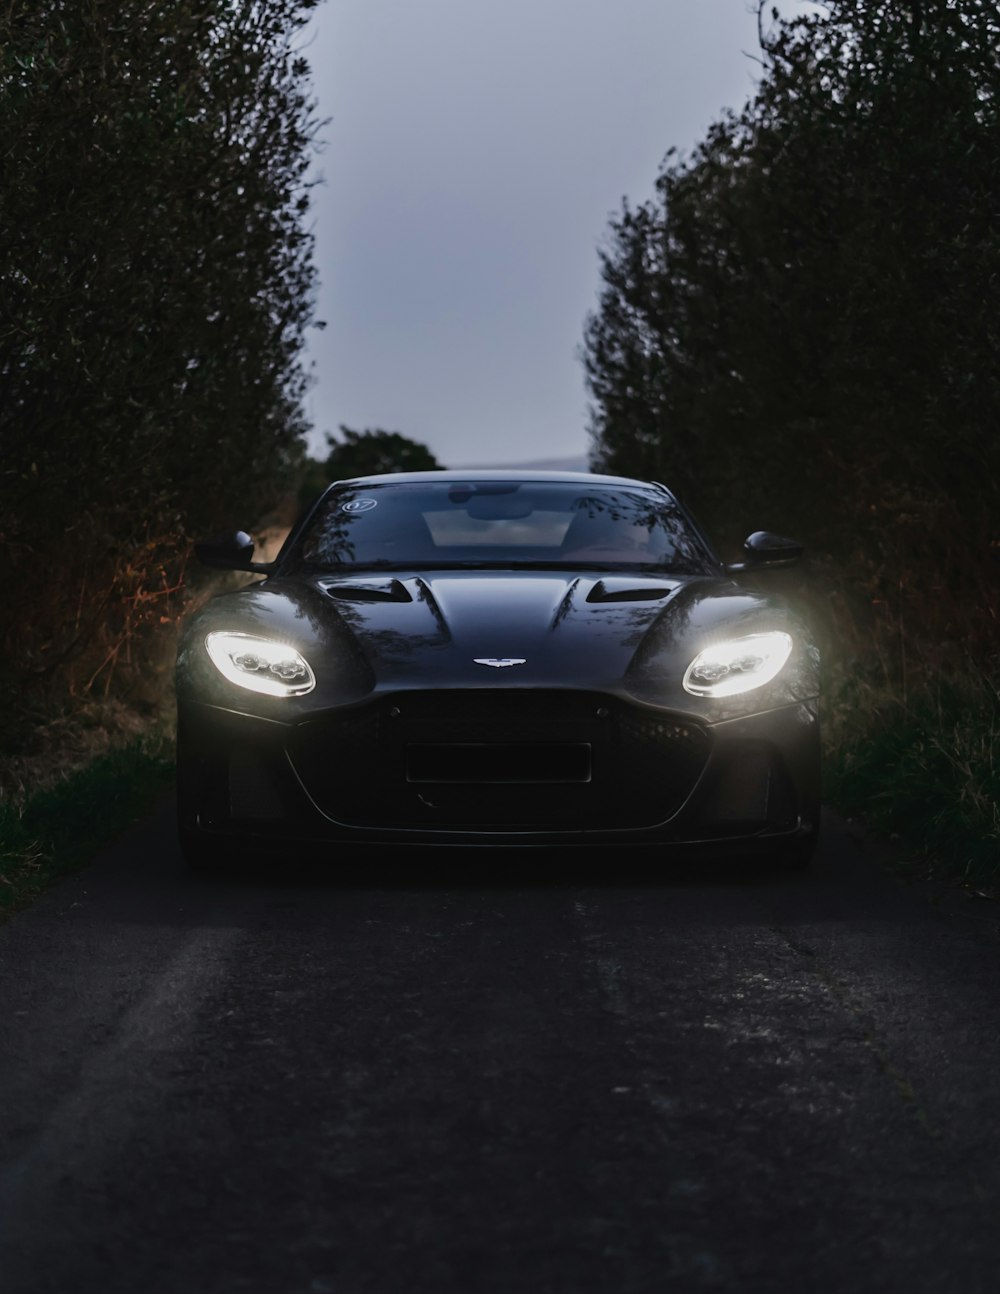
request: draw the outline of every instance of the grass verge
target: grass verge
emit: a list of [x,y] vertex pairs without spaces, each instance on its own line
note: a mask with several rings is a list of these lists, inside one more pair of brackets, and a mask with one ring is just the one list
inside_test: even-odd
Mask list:
[[897,868],[915,879],[958,884],[984,897],[1000,898],[1000,696],[989,677],[971,668],[952,672],[946,680],[930,677],[909,688],[906,695],[857,676],[837,687],[832,704],[824,773],[827,799],[842,811],[856,816],[896,845],[900,856]]
[[0,800],[0,920],[24,908],[55,881],[83,867],[103,845],[142,816],[158,795],[172,784],[174,769],[173,741],[167,735],[145,735],[95,756],[92,760],[20,801],[10,798]]

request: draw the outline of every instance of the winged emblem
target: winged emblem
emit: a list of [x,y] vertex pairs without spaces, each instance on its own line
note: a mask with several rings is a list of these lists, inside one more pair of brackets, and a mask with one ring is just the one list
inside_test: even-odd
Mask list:
[[502,668],[525,664],[526,658],[474,658],[474,663],[495,668]]

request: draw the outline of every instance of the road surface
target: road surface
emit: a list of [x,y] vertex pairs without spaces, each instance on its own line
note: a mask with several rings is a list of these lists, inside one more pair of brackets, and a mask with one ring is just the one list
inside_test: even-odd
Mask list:
[[693,869],[597,851],[580,861],[548,854],[406,853],[377,862],[356,852],[333,867],[223,881],[186,874],[174,847],[169,802],[88,868],[0,929],[0,1294],[648,1294],[679,1291],[995,1294],[1000,1284],[1000,938],[988,904],[943,912],[881,868],[830,814],[815,869],[801,877]]

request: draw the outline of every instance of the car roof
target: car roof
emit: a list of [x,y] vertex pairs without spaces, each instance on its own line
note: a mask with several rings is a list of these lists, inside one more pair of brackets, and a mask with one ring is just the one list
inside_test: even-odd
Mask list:
[[492,469],[443,469],[379,474],[346,478],[333,482],[331,486],[389,484],[419,482],[461,482],[492,481],[587,484],[635,487],[654,490],[672,499],[670,492],[660,483],[622,476],[584,472],[547,470],[490,468]]

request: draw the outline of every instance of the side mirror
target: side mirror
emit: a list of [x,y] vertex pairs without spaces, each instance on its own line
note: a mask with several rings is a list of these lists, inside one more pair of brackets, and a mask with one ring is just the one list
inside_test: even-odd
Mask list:
[[750,572],[760,569],[786,568],[796,563],[802,557],[803,547],[798,541],[766,531],[757,531],[748,536],[744,542],[743,547],[746,557],[746,561],[729,564],[726,569],[731,573]]
[[255,546],[252,537],[245,532],[240,531],[228,536],[196,542],[194,547],[197,559],[204,565],[220,569],[266,573],[273,569],[273,563],[256,563],[252,560]]

